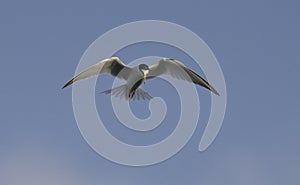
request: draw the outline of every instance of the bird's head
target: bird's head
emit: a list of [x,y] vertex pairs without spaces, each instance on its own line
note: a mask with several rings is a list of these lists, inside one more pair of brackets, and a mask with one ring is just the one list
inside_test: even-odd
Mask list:
[[144,84],[146,82],[146,78],[148,73],[149,73],[149,67],[145,64],[140,64],[139,66],[139,70],[140,70],[144,78]]

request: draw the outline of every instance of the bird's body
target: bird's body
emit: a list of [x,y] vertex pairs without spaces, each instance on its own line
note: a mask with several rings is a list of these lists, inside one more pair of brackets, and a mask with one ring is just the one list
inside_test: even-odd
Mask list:
[[145,64],[141,64],[138,66],[131,68],[123,64],[118,57],[112,57],[107,59],[106,59],[99,62],[79,74],[72,79],[63,86],[64,88],[74,83],[74,82],[104,73],[109,73],[114,76],[124,80],[126,80],[126,84],[120,86],[103,92],[104,93],[111,94],[118,97],[128,99],[151,99],[152,97],[144,90],[140,88],[141,84],[147,80],[164,74],[169,75],[175,78],[188,81],[197,84],[206,88],[213,92],[214,94],[219,95],[219,93],[205,80],[196,73],[177,60],[164,58],[155,64],[149,67]]

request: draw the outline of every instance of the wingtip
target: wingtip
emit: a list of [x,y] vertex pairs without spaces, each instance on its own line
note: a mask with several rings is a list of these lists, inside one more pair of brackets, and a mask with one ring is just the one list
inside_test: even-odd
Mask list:
[[212,91],[215,95],[220,96],[220,94],[213,88],[209,90],[211,90],[211,93]]
[[63,89],[67,87],[65,84],[61,89]]
[[65,84],[62,88],[63,89],[67,87],[73,83],[73,81],[71,80]]

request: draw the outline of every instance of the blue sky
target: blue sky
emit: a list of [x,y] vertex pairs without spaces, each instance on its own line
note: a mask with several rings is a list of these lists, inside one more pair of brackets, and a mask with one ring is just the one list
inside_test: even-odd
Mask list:
[[[299,20],[299,3],[295,1],[207,1],[193,2],[149,1],[145,2],[135,1],[128,2],[98,1],[53,1],[49,2],[33,1],[3,1],[0,6],[1,88],[0,123],[0,184],[113,184],[205,184],[209,185],[226,184],[242,184],[246,185],[261,184],[299,184],[300,156],[299,142],[300,138],[299,73],[299,35],[300,31]],[[122,24],[145,19],[153,19],[169,21],[182,25],[199,35],[211,48],[218,60],[225,76],[228,98],[227,109],[222,129],[213,144],[205,151],[201,153],[197,152],[198,143],[209,115],[210,101],[209,94],[201,88],[197,88],[201,101],[201,115],[197,129],[190,141],[177,155],[162,163],[147,167],[130,167],[118,165],[105,159],[92,150],[81,135],[73,115],[71,88],[61,90],[62,85],[72,77],[81,56],[88,46],[103,33]],[[161,80],[150,82],[147,88],[154,94],[163,96],[172,108],[165,123],[155,132],[143,134],[126,130],[117,124],[106,125],[119,139],[136,144],[156,142],[171,132],[174,126],[167,121],[176,118],[177,106],[178,102],[172,88]],[[164,55],[184,61],[184,63],[202,74],[201,69],[182,52],[172,47],[151,43],[133,45],[116,53],[125,63],[136,58],[154,55]],[[96,90],[106,90],[111,84],[112,78],[108,76],[99,77]],[[109,103],[109,97],[96,93],[97,108]],[[99,114],[105,115],[104,120],[114,120],[110,107]],[[147,111],[140,112],[135,109],[135,113],[142,118],[148,115]],[[160,93],[156,87],[160,85],[168,86],[166,91]],[[100,83],[106,79],[108,83]],[[142,104],[136,106],[148,107]],[[168,97],[167,93],[175,96]]]

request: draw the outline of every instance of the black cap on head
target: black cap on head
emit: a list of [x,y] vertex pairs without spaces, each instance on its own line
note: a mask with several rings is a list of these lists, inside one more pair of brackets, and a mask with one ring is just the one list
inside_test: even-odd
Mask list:
[[145,64],[140,64],[139,67],[140,70],[149,70],[149,67]]

